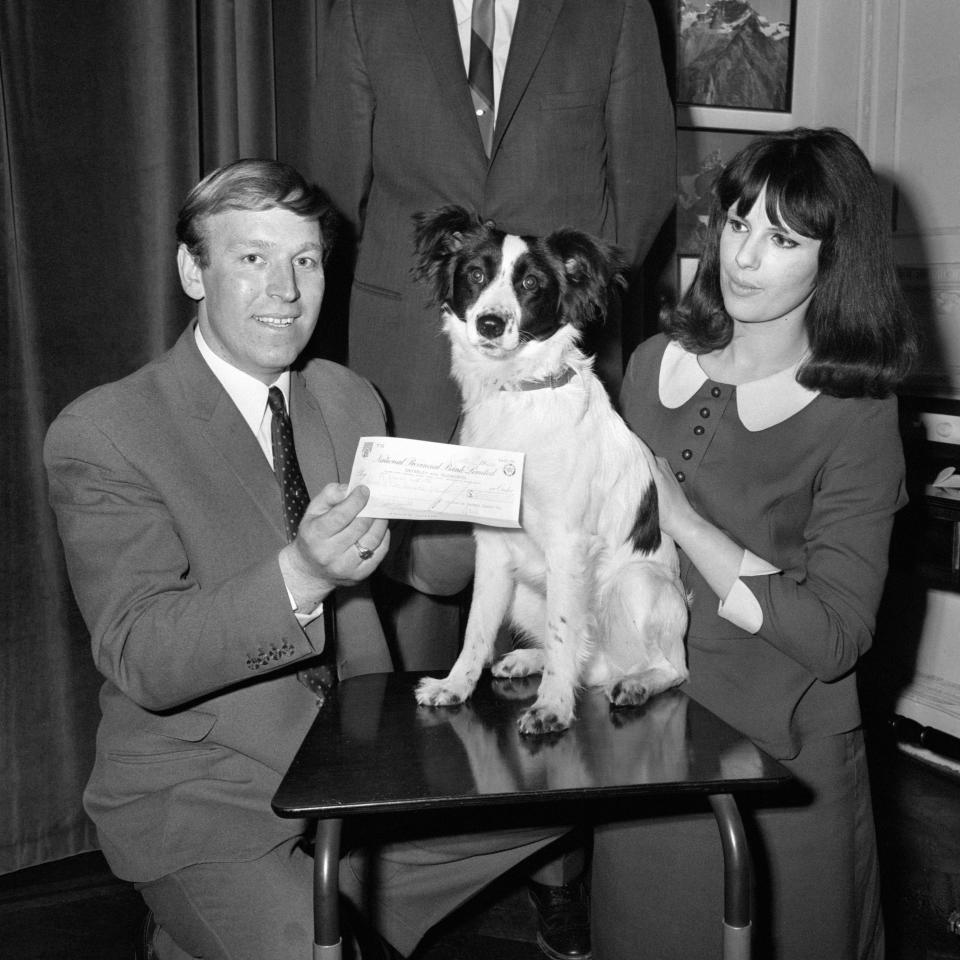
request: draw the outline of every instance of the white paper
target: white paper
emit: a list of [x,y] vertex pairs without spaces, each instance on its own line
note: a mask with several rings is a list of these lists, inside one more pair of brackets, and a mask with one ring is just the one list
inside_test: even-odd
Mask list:
[[386,437],[362,437],[359,442],[350,479],[350,488],[362,484],[370,488],[370,499],[360,516],[394,519],[423,519],[461,521],[504,527],[518,527],[524,453]]

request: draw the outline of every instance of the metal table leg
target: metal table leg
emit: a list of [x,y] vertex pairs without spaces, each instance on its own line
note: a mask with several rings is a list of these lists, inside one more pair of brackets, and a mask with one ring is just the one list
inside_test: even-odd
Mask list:
[[341,960],[342,950],[339,910],[339,866],[342,819],[320,819],[317,824],[314,857],[314,960]]
[[718,794],[708,796],[720,831],[724,862],[724,921],[723,960],[749,960],[751,953],[751,867],[748,847],[741,817],[733,796],[729,794]]

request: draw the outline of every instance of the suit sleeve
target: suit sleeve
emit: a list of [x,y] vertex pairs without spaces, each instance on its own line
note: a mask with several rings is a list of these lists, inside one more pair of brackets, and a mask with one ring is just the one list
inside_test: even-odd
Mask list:
[[408,584],[423,593],[442,596],[452,596],[463,590],[471,581],[474,571],[475,544],[471,524],[443,521],[398,521],[391,525],[391,549],[382,566],[383,572],[392,579]]
[[626,0],[622,27],[607,100],[605,119],[607,142],[608,183],[616,216],[616,241],[634,266],[640,265],[674,204],[676,192],[676,140],[674,111],[668,92],[656,24],[646,0]]
[[318,161],[319,183],[328,193],[358,238],[362,228],[363,210],[370,183],[372,166],[371,138],[375,104],[355,24],[353,3],[349,0],[335,0],[326,22],[320,48],[319,94],[316,122],[325,144]]
[[138,704],[149,710],[166,710],[288,665],[316,652],[291,610],[275,553],[242,567],[234,545],[223,543],[223,569],[198,574],[178,532],[178,521],[155,489],[92,418],[75,413],[61,415],[49,429],[44,451],[52,506],[55,511],[74,593],[89,630],[94,660],[99,671]]
[[890,539],[895,512],[906,503],[903,454],[897,426],[896,404],[876,403],[863,417],[853,417],[824,467],[805,529],[805,561],[802,568],[771,575],[745,577],[743,581],[755,596],[763,612],[762,638],[825,682],[835,680],[852,670],[872,643],[876,617],[887,572]]

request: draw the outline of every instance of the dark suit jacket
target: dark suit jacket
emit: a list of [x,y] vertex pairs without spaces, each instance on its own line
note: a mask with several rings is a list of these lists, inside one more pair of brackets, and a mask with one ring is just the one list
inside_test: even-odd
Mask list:
[[459,409],[459,396],[449,376],[449,350],[426,287],[412,282],[412,214],[457,202],[509,232],[540,235],[568,225],[618,243],[634,265],[640,263],[674,201],[675,191],[675,133],[655,24],[646,0],[520,0],[500,99],[491,160],[484,153],[463,64],[451,0],[335,0],[323,47],[319,123],[330,147],[319,159],[319,180],[362,236],[350,309],[349,366],[374,381],[390,407],[397,435],[449,440]]
[[[122,878],[144,882],[196,862],[254,858],[303,829],[303,824],[274,817],[268,803],[317,711],[313,695],[296,679],[296,672],[324,647],[322,617],[302,629],[292,612],[276,556],[285,542],[278,483],[249,428],[197,350],[192,325],[166,355],[121,381],[95,389],[70,405],[51,426],[44,449],[50,488],[75,595],[90,631],[95,663],[105,678],[95,767],[84,800],[112,869]],[[349,370],[316,360],[291,376],[291,408],[301,468],[312,496],[327,482],[348,479],[359,436],[384,433],[383,410],[372,388]],[[338,593],[338,658],[341,676],[391,669],[391,662],[366,584]]]

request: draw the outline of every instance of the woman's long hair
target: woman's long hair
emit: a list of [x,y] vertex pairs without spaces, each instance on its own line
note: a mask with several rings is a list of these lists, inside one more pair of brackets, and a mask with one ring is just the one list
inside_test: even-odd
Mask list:
[[764,189],[767,218],[774,223],[821,242],[816,285],[805,318],[811,353],[796,375],[800,384],[836,396],[885,396],[907,375],[918,355],[917,335],[896,274],[881,192],[867,159],[853,140],[837,129],[797,129],[756,138],[727,164],[716,182],[705,244],[695,279],[679,305],[663,317],[665,331],[693,353],[707,353],[731,342],[734,323],[724,308],[720,284],[719,242],[731,207],[740,218],[747,215]]

